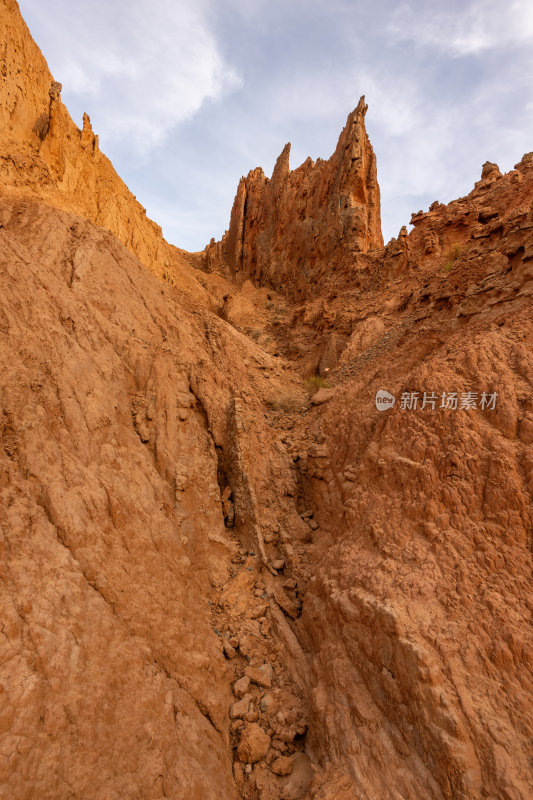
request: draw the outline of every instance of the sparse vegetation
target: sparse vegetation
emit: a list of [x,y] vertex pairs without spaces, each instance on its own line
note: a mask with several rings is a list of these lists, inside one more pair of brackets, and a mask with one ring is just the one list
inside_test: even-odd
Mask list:
[[175,285],[175,281],[172,275],[166,270],[163,271],[163,277],[162,275],[163,281],[164,281],[170,285],[173,286]]
[[314,375],[306,378],[306,385],[309,391],[313,393],[322,388],[330,388],[330,385],[324,377],[319,375]]
[[462,255],[464,251],[463,247],[460,243],[456,243],[451,245],[444,254],[443,272],[449,272],[453,265]]

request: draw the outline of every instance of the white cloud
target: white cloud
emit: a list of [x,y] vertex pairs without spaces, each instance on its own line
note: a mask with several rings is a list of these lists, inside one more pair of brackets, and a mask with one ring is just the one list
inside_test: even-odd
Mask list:
[[411,42],[418,46],[432,47],[451,54],[456,57],[479,54],[487,50],[505,48],[513,44],[526,44],[533,39],[533,7],[530,0],[476,0],[462,4],[461,8],[455,12],[449,7],[435,11],[432,2],[423,7],[417,3],[416,8],[410,3],[402,3],[393,14],[388,30],[392,37],[398,41]]
[[160,143],[175,126],[193,117],[207,100],[216,100],[240,86],[240,78],[221,53],[208,21],[208,5],[200,0],[152,0],[149,5],[144,0],[114,1],[94,0],[89,4],[76,4],[75,8],[64,0],[49,0],[45,5],[39,0],[21,0],[21,11],[38,20],[41,40],[45,31],[47,42],[46,53],[55,78],[63,83],[64,97],[68,103],[76,94],[86,99],[88,113],[97,108],[97,131],[105,142],[119,141],[143,154]]

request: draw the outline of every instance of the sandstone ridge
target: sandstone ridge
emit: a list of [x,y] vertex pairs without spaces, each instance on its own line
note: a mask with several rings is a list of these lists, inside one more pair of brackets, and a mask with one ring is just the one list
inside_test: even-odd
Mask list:
[[76,213],[109,230],[156,275],[169,281],[179,281],[183,291],[207,302],[207,295],[189,267],[192,256],[168,244],[163,238],[161,228],[146,216],[146,212],[117,174],[109,160],[101,152],[88,115],[84,114],[82,130],[75,125],[61,99],[61,84],[54,79],[39,48],[32,39],[15,0],[0,0],[0,22],[3,44],[0,54],[0,112],[3,122],[0,131],[0,176],[3,190],[19,196],[30,193],[61,209]]

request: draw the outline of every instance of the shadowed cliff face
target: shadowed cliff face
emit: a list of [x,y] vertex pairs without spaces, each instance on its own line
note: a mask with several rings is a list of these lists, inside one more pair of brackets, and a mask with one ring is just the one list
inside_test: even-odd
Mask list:
[[[364,129],[365,101],[351,114],[332,158],[290,171],[286,146],[270,181],[257,169],[240,183],[227,236],[207,247],[203,272],[198,259],[169,247],[100,152],[88,118],[76,128],[13,0],[0,0],[0,512],[0,795],[11,800],[416,800],[528,800],[533,794],[531,762],[533,645],[530,627],[533,509],[533,157],[528,153],[507,175],[488,162],[470,195],[412,216],[413,229],[382,247],[375,160]],[[397,398],[385,411],[375,405],[380,389]]]
[[362,96],[357,107],[349,116],[334,153],[328,161],[309,159],[292,172],[289,166],[290,143],[286,145],[278,159],[270,181],[259,167],[240,181],[231,214],[230,227],[220,243],[211,243],[205,250],[205,267],[241,281],[248,278],[257,284],[280,288],[296,299],[319,293],[323,277],[346,265],[355,254],[383,247],[380,218],[380,198],[375,157],[365,129],[364,120],[367,108]]

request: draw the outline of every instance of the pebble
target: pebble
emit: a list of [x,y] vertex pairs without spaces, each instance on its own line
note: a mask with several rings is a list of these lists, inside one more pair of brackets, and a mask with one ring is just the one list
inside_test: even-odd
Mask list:
[[239,645],[239,649],[242,655],[249,658],[252,656],[254,649],[254,641],[252,637],[245,635],[240,638]]
[[257,684],[266,688],[271,688],[272,683],[273,670],[271,664],[264,664],[258,668],[249,666],[245,668],[245,675],[249,677],[252,682]]
[[309,519],[308,522],[310,528],[314,531],[318,529],[319,527],[318,523],[313,519]]
[[239,759],[243,762],[250,766],[265,757],[269,749],[271,740],[270,736],[256,723],[248,723],[243,730],[237,752]]
[[272,562],[272,564],[273,568],[278,571],[283,569],[285,566],[285,560],[283,559],[278,559]]
[[256,619],[260,617],[264,617],[266,613],[267,609],[267,605],[263,604],[257,606],[251,611],[250,616],[251,619]]
[[228,640],[224,640],[223,645],[224,654],[225,654],[228,659],[233,659],[236,655],[236,651],[234,647],[232,646]]
[[230,719],[234,719],[241,718],[249,711],[250,704],[252,700],[252,696],[250,694],[246,694],[242,699],[233,704],[230,708],[229,715]]
[[248,676],[244,676],[235,682],[233,689],[235,695],[240,698],[244,697],[247,692],[249,688],[250,683],[250,679]]
[[288,756],[280,756],[273,761],[271,765],[271,769],[276,775],[281,776],[286,776],[291,774],[293,769],[293,759]]

